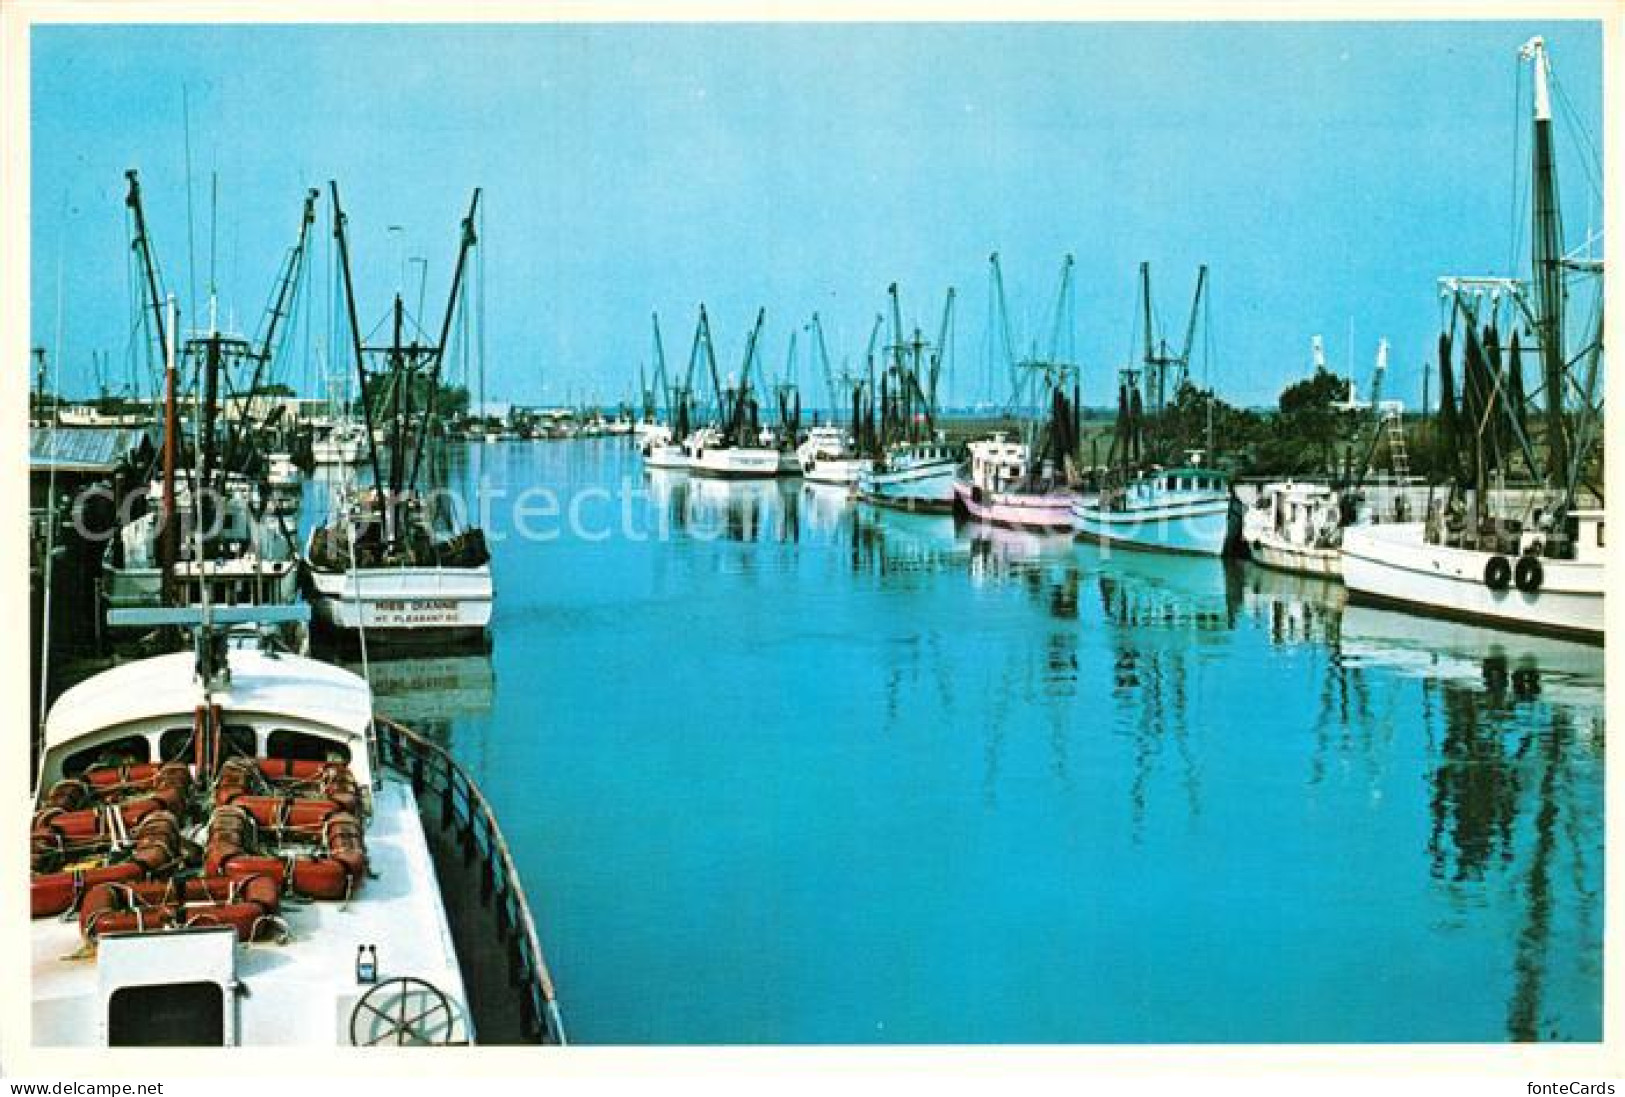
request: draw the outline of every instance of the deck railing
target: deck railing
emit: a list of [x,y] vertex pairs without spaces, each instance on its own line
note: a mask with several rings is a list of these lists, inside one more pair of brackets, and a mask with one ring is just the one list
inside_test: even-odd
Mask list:
[[379,715],[373,720],[383,761],[409,778],[422,810],[425,796],[438,796],[441,827],[456,837],[466,866],[480,859],[480,900],[483,907],[494,903],[499,937],[507,950],[508,982],[520,993],[521,1029],[528,1038],[562,1045],[567,1042],[551,978],[547,969],[529,905],[510,852],[487,800],[476,784],[445,749],[397,723]]

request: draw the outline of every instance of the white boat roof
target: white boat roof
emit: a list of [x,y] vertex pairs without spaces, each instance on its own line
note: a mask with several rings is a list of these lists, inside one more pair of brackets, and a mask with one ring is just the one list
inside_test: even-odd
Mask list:
[[[234,649],[229,651],[230,683],[211,696],[225,711],[278,713],[360,734],[364,733],[372,717],[372,695],[366,681],[349,671],[322,662],[293,655]],[[193,652],[181,652],[135,661],[103,672],[65,691],[51,709],[46,722],[44,747],[48,750],[104,728],[140,720],[195,712],[203,691],[195,677]]]

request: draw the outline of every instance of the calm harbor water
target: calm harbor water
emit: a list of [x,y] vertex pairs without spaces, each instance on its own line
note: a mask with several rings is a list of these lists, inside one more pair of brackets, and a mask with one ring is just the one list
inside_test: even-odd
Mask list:
[[538,541],[519,538],[504,504],[491,509],[498,597],[491,653],[373,662],[380,708],[447,742],[493,800],[527,883],[572,1038],[581,1042],[1077,1042],[1597,1040],[1601,1038],[1603,699],[1601,650],[1344,606],[1341,588],[1237,564],[1136,555],[863,508],[802,483],[731,485],[643,473],[626,440],[472,446],[450,453],[449,483],[509,492],[540,484],[577,503],[582,528]]

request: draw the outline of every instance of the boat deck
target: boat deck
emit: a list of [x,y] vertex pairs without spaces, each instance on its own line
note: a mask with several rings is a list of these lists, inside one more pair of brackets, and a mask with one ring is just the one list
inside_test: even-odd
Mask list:
[[[236,976],[244,988],[238,998],[236,1043],[255,1045],[349,1045],[350,1014],[367,987],[356,983],[355,969],[358,945],[376,945],[379,981],[408,975],[428,982],[443,993],[459,1013],[458,1037],[466,1038],[466,994],[428,844],[410,785],[394,775],[374,791],[374,811],[365,835],[373,879],[349,902],[311,902],[284,896],[281,912],[293,935],[285,946],[269,942],[236,946]],[[33,1043],[48,1046],[104,1044],[101,992],[95,959],[67,959],[82,948],[76,916],[67,921],[39,918],[32,925]]]

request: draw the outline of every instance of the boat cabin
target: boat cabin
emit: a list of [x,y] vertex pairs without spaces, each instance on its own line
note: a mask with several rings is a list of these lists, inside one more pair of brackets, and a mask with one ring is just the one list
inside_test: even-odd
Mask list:
[[998,433],[990,440],[973,442],[969,444],[970,480],[973,485],[987,491],[1006,491],[1019,489],[1028,479],[1029,449],[1025,444],[1007,439],[1004,434]]

